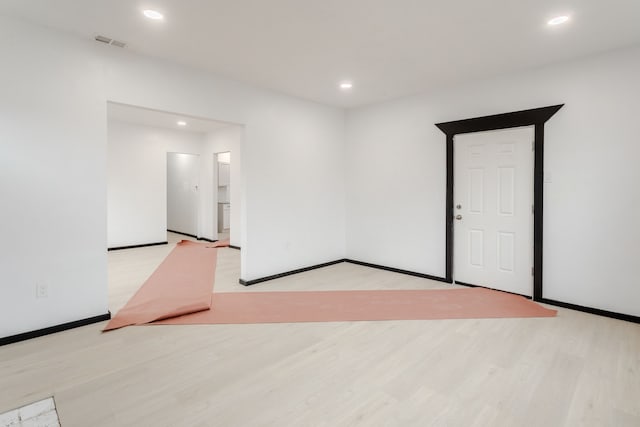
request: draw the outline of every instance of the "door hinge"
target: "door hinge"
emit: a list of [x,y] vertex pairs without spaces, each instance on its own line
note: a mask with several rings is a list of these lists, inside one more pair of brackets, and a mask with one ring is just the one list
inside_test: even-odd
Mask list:
[[535,210],[534,205],[531,205],[531,213],[534,214],[535,212]]
[[534,276],[535,275],[534,268],[535,267],[531,267],[531,275]]
[[535,151],[535,140],[531,142],[531,147],[532,151]]

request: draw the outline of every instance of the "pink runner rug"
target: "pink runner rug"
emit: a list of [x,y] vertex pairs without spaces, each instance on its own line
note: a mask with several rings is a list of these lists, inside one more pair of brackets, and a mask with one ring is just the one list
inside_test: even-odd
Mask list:
[[482,288],[459,289],[411,290],[353,291],[254,292],[214,293],[211,309],[195,313],[158,321],[153,324],[233,324],[256,323],[310,322],[394,320],[462,319],[475,318],[538,317],[554,317],[557,312],[543,307],[532,301],[520,296]]
[[103,331],[115,329],[130,325],[143,324],[163,319],[209,309],[211,305],[212,288],[214,283],[217,258],[217,247],[229,246],[228,240],[211,243],[202,243],[184,240],[179,242],[176,246],[136,293],[118,313],[109,322]]
[[129,325],[137,325],[149,323],[168,325],[309,322],[452,319],[520,317],[554,317],[557,312],[517,295],[481,288],[420,290],[260,292],[212,293],[214,282],[218,247],[229,245],[228,241],[205,244],[182,240],[125,306],[106,326],[105,331]]

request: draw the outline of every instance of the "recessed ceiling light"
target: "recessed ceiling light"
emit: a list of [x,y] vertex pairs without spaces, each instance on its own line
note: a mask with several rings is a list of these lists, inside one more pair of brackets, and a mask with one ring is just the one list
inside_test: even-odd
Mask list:
[[179,126],[185,126],[188,124],[184,121],[178,121],[177,124]]
[[350,82],[344,82],[340,83],[339,87],[344,90],[351,89],[353,86],[354,85]]
[[552,26],[559,25],[565,23],[569,20],[569,16],[563,15],[562,16],[558,16],[551,19],[546,23],[550,26]]
[[144,10],[143,13],[147,18],[154,20],[161,20],[165,17],[159,12],[154,10],[146,9],[148,10]]

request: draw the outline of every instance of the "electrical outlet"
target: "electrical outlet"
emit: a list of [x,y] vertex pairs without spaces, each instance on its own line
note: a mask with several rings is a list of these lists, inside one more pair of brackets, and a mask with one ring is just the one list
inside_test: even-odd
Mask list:
[[48,285],[45,283],[37,283],[36,286],[36,297],[39,298],[44,298],[48,297]]

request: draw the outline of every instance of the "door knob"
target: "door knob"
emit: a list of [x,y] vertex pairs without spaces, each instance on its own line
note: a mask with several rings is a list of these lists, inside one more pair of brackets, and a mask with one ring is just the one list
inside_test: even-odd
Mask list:
[[460,220],[462,219],[462,215],[456,215],[455,218],[456,220]]

